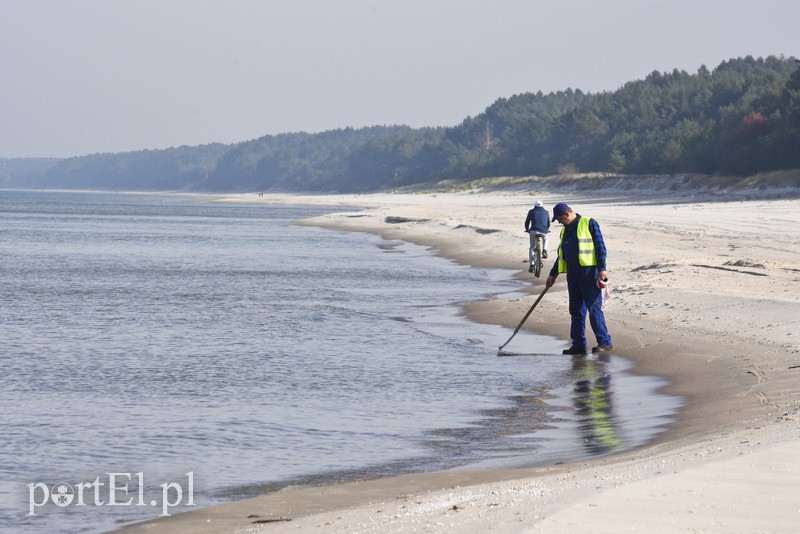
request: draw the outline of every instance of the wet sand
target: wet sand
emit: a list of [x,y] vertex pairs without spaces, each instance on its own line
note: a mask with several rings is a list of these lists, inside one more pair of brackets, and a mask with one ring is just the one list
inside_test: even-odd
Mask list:
[[[228,201],[357,206],[368,209],[316,217],[303,224],[369,232],[428,246],[442,255],[468,265],[514,269],[531,282],[531,295],[507,301],[476,302],[466,307],[470,318],[514,328],[544,284],[527,273],[527,235],[523,230],[525,214],[537,197],[549,208],[564,200],[579,213],[597,218],[607,242],[612,296],[606,315],[616,354],[635,361],[635,372],[668,378],[667,392],[685,397],[688,402],[675,423],[652,444],[589,461],[531,469],[430,473],[311,488],[297,488],[132,526],[126,532],[485,532],[565,532],[589,529],[593,532],[645,531],[650,532],[796,532],[800,519],[800,249],[800,204],[796,190],[788,201],[758,191],[662,193],[657,199],[642,190],[604,189],[589,195],[572,192],[522,191],[330,196],[238,195]],[[569,341],[566,284],[561,277],[526,323],[526,328]],[[553,223],[549,249],[555,249],[560,225]]]

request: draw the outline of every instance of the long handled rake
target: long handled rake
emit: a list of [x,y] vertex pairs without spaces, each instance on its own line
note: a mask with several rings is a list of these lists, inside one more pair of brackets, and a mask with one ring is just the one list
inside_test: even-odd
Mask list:
[[513,339],[527,319],[533,311],[538,304],[549,288],[548,286],[545,286],[543,290],[536,300],[524,316],[518,325],[509,339],[502,345],[498,348],[498,353]]

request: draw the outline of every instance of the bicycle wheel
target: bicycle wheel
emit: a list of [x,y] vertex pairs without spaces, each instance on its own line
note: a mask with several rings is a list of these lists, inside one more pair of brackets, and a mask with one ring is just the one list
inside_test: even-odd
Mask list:
[[542,260],[542,237],[537,237],[536,241],[536,245],[534,251],[534,257],[533,259],[534,263],[533,267],[535,277],[539,277],[541,273],[541,269],[543,265]]

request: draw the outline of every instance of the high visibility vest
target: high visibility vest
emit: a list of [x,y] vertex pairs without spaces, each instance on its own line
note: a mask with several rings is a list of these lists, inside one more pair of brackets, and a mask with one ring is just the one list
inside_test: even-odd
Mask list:
[[[578,244],[578,255],[581,266],[596,266],[597,262],[593,238],[589,229],[589,224],[592,219],[588,217],[581,217],[578,222],[577,232]],[[559,244],[558,253],[558,273],[567,273],[567,265],[563,255],[561,244]],[[562,227],[560,238],[562,242],[567,227]]]

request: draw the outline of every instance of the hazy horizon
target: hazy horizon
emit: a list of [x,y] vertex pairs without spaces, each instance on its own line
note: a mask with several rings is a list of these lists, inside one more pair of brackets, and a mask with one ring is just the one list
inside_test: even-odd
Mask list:
[[461,1],[299,0],[290,3],[273,0],[172,0],[108,1],[0,0],[0,69],[3,89],[0,101],[0,157],[58,157],[244,141],[272,134],[400,124],[415,127],[453,126],[481,112],[499,98],[530,92],[578,89],[588,92],[612,91],[653,71],[712,69],[722,62],[739,57],[796,56],[796,27],[800,6],[795,0],[674,2],[654,4],[628,0],[602,2],[579,0],[566,4],[525,0]]

